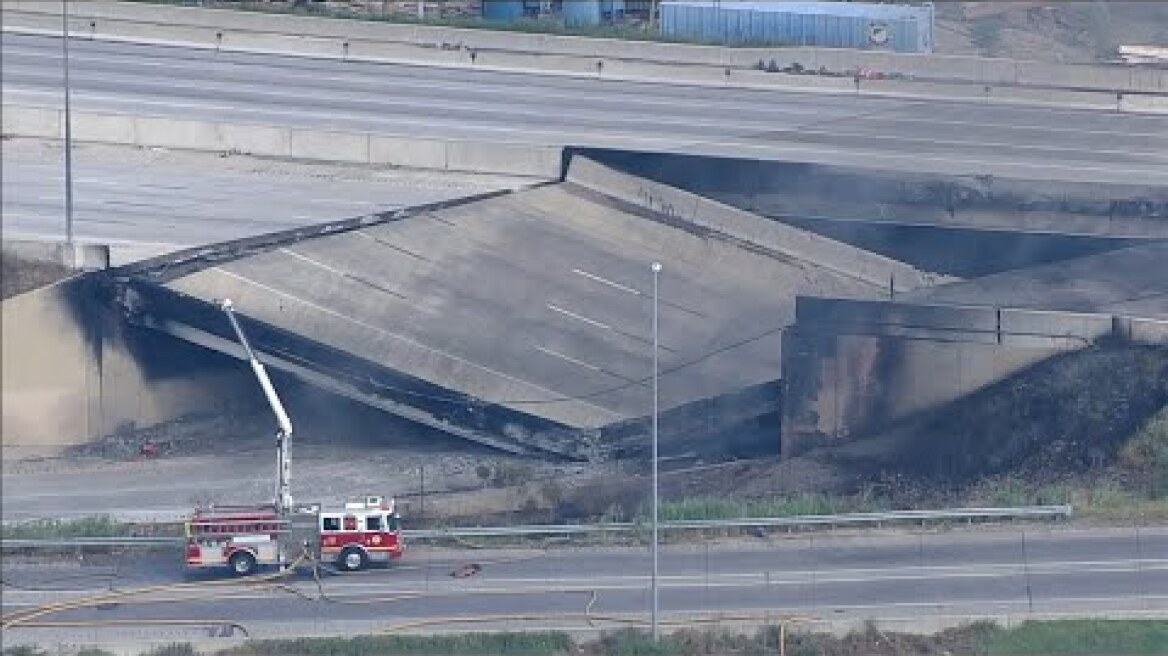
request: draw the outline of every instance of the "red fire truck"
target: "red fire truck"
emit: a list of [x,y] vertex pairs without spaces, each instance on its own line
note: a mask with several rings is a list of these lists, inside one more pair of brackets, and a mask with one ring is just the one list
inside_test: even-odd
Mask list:
[[235,316],[230,299],[221,303],[277,420],[277,483],[274,503],[250,506],[210,506],[196,510],[185,524],[186,542],[185,561],[188,568],[227,567],[237,575],[250,575],[265,566],[285,567],[303,555],[335,564],[342,570],[354,572],[376,562],[386,563],[402,556],[401,522],[393,501],[380,496],[366,496],[362,501],[345,504],[343,508],[329,509],[318,504],[298,505],[293,503],[290,492],[290,469],[289,442],[292,432],[291,422],[263,366],[259,361]]
[[346,503],[344,508],[329,509],[314,505],[297,507],[291,514],[279,513],[274,505],[248,506],[217,506],[198,509],[186,523],[186,565],[190,568],[225,567],[237,575],[249,575],[266,566],[284,567],[304,553],[323,562],[335,563],[342,570],[355,571],[374,563],[387,563],[403,555],[400,521],[392,501],[371,495],[360,502]]

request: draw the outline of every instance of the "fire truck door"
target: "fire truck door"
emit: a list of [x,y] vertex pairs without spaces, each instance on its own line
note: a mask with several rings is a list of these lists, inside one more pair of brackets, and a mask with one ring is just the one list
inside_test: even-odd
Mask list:
[[370,514],[365,517],[364,535],[365,539],[365,547],[376,550],[384,547],[384,537],[385,525],[384,516],[377,514]]

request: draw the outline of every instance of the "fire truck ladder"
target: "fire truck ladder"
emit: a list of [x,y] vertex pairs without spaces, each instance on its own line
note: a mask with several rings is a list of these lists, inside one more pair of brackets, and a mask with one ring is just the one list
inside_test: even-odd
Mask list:
[[290,491],[290,471],[291,465],[289,449],[289,442],[292,435],[292,424],[280,399],[264,367],[253,350],[234,313],[234,307],[230,299],[225,299],[220,304],[245,351],[253,372],[256,377],[275,416],[278,425],[277,436],[277,481],[275,495],[275,504],[278,512],[284,513],[292,510],[293,502]]

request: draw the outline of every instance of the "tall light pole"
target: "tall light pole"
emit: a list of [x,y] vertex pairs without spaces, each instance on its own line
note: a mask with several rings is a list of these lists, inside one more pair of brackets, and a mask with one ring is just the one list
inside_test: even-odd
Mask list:
[[652,465],[652,577],[651,581],[652,595],[652,637],[655,642],[660,639],[659,626],[658,549],[659,545],[658,533],[659,509],[658,467],[659,365],[658,355],[659,337],[658,305],[659,289],[659,277],[662,267],[659,262],[653,262],[651,266],[653,277],[653,294],[652,327],[653,336],[652,409],[651,451]]
[[75,252],[73,246],[73,200],[72,177],[71,126],[71,100],[69,70],[69,49],[68,0],[62,0],[62,41],[63,63],[64,97],[64,126],[65,208],[65,238],[71,266],[76,264]]

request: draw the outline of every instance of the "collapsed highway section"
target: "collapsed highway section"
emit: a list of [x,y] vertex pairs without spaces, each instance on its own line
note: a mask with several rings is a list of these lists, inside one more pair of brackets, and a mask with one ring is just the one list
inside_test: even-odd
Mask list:
[[[304,381],[451,435],[515,453],[550,453],[580,459],[602,456],[650,406],[652,293],[649,262],[666,262],[660,289],[662,408],[667,410],[764,386],[779,378],[782,333],[792,320],[796,295],[814,293],[873,299],[927,285],[935,279],[906,264],[576,157],[564,181],[519,191],[496,193],[184,251],[112,271],[113,297],[129,321],[232,356],[242,357],[216,304],[231,297],[264,363]],[[775,413],[779,402],[777,392],[754,412]],[[720,420],[705,413],[703,430]]]

